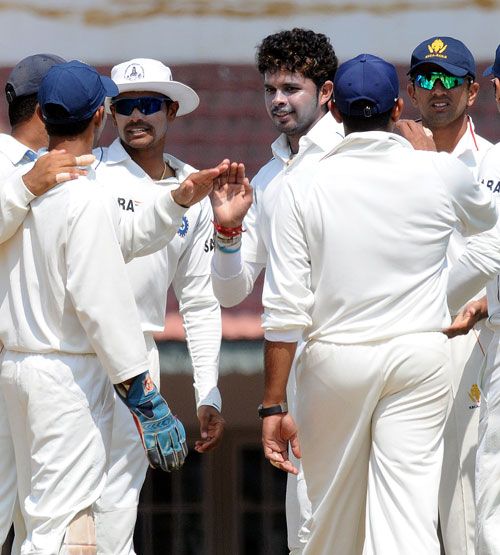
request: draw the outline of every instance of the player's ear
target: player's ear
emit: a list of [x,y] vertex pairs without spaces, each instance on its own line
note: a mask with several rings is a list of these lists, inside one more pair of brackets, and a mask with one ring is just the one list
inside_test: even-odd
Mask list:
[[167,109],[167,117],[168,121],[173,121],[175,118],[179,108],[179,104],[177,101],[173,101],[168,104]]
[[43,116],[40,105],[38,104],[37,103],[35,111],[38,117],[42,122],[44,121]]
[[413,81],[409,81],[408,85],[407,86],[407,92],[411,102],[413,106],[418,108],[418,106],[415,94],[415,87]]
[[473,105],[477,97],[479,90],[480,86],[478,82],[473,81],[469,86],[468,93],[467,106],[469,107]]
[[319,89],[319,101],[320,105],[323,105],[329,102],[332,96],[333,90],[333,82],[329,80],[328,80],[323,83]]
[[392,110],[391,115],[391,120],[394,122],[398,121],[401,117],[404,106],[404,102],[402,98],[398,98]]
[[100,128],[105,122],[105,116],[106,118],[105,110],[104,106],[100,106],[96,112],[95,112],[93,117],[94,123],[96,128]]

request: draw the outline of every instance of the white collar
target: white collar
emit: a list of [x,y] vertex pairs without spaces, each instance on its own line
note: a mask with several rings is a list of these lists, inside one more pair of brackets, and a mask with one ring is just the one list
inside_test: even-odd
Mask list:
[[[317,146],[326,153],[332,148],[333,144],[340,142],[343,138],[343,129],[341,125],[337,123],[329,111],[310,129],[308,133],[300,138],[298,156],[305,151],[312,145]],[[286,134],[282,134],[272,143],[271,148],[274,156],[285,163],[291,158],[291,151]]]
[[11,162],[15,166],[22,162],[25,157],[25,162],[32,161],[26,155],[30,152],[36,155],[34,151],[10,135],[6,134],[0,134],[0,150]]

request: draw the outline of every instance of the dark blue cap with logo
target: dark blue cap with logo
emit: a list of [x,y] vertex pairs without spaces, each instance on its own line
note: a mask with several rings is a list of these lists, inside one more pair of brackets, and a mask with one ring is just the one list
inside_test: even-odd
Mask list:
[[417,69],[423,65],[430,64],[437,66],[453,76],[463,77],[470,74],[474,80],[476,75],[476,67],[474,57],[468,48],[460,41],[451,37],[441,36],[435,36],[424,41],[416,47],[411,56],[410,68],[408,74],[413,74],[417,73]]
[[336,106],[342,114],[357,117],[368,117],[387,112],[393,108],[399,96],[399,82],[395,66],[376,56],[368,54],[362,54],[340,65],[334,79],[334,98]]
[[496,53],[494,63],[490,66],[484,71],[483,76],[487,76],[493,74],[495,77],[500,78],[500,45],[496,48]]
[[22,59],[12,70],[6,82],[5,91],[8,103],[12,103],[16,98],[37,93],[42,80],[46,73],[52,66],[67,62],[63,58],[52,54],[35,54]]
[[[112,97],[119,94],[118,88],[114,82],[108,77],[100,75],[95,68],[82,62],[74,60],[66,63],[54,66],[47,72],[40,86],[38,93],[38,100],[45,121],[52,124],[60,124],[83,121],[90,118],[104,102],[106,97]],[[51,114],[50,106],[57,106],[63,109],[63,114],[59,109],[56,116]]]

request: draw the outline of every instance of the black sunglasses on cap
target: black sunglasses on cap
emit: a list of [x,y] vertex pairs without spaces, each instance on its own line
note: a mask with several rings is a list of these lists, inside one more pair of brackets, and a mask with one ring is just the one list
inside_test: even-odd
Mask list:
[[141,96],[143,97],[131,98],[123,98],[114,100],[111,104],[119,115],[130,116],[136,107],[143,115],[150,115],[160,111],[164,102],[173,102],[169,97],[158,98],[160,97],[155,97]]

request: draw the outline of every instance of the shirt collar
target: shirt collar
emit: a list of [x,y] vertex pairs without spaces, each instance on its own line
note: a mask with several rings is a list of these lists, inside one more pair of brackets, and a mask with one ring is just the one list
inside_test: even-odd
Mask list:
[[391,148],[398,148],[402,147],[406,148],[413,149],[411,143],[400,135],[391,132],[377,131],[368,131],[364,132],[358,132],[347,135],[345,139],[335,146],[328,154],[328,156],[344,152],[362,151],[366,153],[371,152],[377,152],[386,151]]
[[15,166],[30,162],[35,160],[37,156],[35,152],[8,134],[0,134],[0,150],[11,162]]
[[122,145],[120,139],[116,138],[111,144],[108,148],[106,163],[110,165],[114,164],[118,164],[130,159],[129,155]]
[[[107,149],[106,165],[113,165],[128,162],[135,164],[143,172],[145,177],[147,175],[132,159],[123,146],[119,138],[116,138]],[[163,158],[174,171],[177,177],[171,177],[162,181],[167,182],[170,180],[180,181],[186,178],[188,174],[197,170],[185,164],[178,159],[164,152]]]
[[463,156],[468,152],[475,152],[479,151],[479,147],[477,143],[474,125],[471,118],[468,114],[467,116],[467,127],[465,132],[455,147],[452,153],[455,157],[459,158]]
[[[328,112],[310,129],[308,133],[300,138],[299,143],[299,150],[297,154],[299,156],[312,146],[316,146],[325,153],[329,151],[344,138],[342,124],[337,123],[332,114]],[[289,160],[291,156],[290,148],[286,134],[282,134],[272,143],[271,148],[274,156],[285,162]]]

